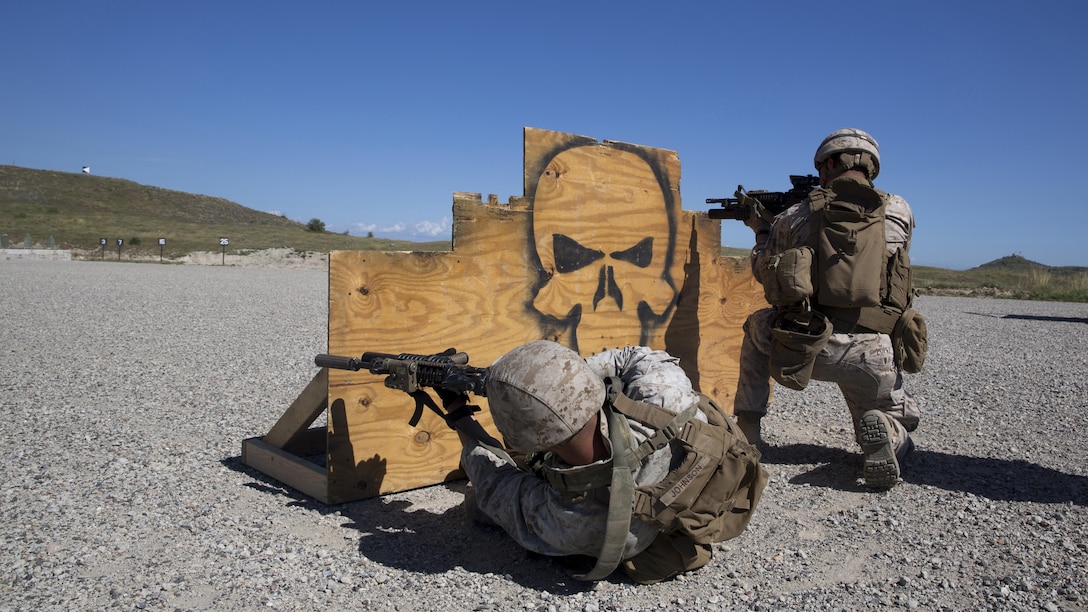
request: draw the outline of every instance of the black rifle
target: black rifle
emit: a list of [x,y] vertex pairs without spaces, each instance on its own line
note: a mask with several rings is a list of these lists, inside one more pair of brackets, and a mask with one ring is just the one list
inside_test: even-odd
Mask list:
[[455,394],[473,393],[484,397],[489,369],[468,366],[469,355],[451,348],[439,354],[429,355],[402,353],[397,355],[365,351],[359,358],[320,354],[315,357],[315,364],[320,367],[357,371],[364,369],[375,375],[386,375],[384,386],[406,392],[416,400],[416,408],[409,422],[414,427],[422,415],[422,407],[427,406],[444,419],[448,416],[440,410],[422,387],[430,387],[440,391]]
[[713,219],[721,219],[744,220],[750,218],[752,211],[752,204],[743,200],[749,198],[759,203],[766,214],[760,213],[769,222],[793,205],[804,200],[813,189],[819,186],[819,177],[810,175],[790,175],[789,179],[793,187],[787,192],[773,192],[762,190],[755,190],[746,192],[743,186],[739,184],[734,198],[706,199],[706,204],[719,204],[721,208],[708,210],[708,216]]

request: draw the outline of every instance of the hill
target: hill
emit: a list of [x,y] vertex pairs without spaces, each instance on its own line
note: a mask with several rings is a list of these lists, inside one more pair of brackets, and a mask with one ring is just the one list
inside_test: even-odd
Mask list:
[[980,271],[1005,272],[1033,272],[1049,270],[1049,266],[1029,260],[1017,254],[1013,254],[981,265],[973,269]]
[[1012,254],[964,271],[918,266],[913,267],[914,283],[920,293],[940,295],[973,295],[1042,300],[1081,302],[1088,301],[1088,267],[1053,267],[1029,260],[1017,254]]
[[1018,254],[1014,254],[983,264],[971,270],[983,272],[999,273],[1004,272],[1038,274],[1053,274],[1066,276],[1077,275],[1088,273],[1088,267],[1076,266],[1050,266],[1029,260]]
[[72,249],[77,255],[97,251],[103,237],[111,249],[118,239],[124,239],[125,252],[134,255],[159,255],[158,238],[166,238],[165,257],[177,257],[196,251],[220,251],[220,236],[229,238],[228,253],[273,248],[291,248],[297,251],[327,252],[333,250],[449,250],[450,241],[423,243],[351,236],[310,229],[307,225],[276,215],[257,211],[222,198],[174,191],[114,178],[0,165],[0,234],[5,234],[12,245],[22,246],[28,235],[34,245],[44,249],[51,240],[57,248]]
[[[1088,302],[1088,267],[1052,267],[1028,260],[1017,254],[1012,254],[967,270],[954,270],[924,266],[912,266],[913,283],[919,295],[953,295],[1077,302]],[[721,255],[739,258],[748,258],[749,250],[723,246]]]
[[[333,250],[394,250],[439,251],[452,249],[451,241],[417,242],[351,236],[327,232],[277,215],[257,211],[222,198],[174,191],[114,178],[0,165],[0,231],[11,246],[23,246],[28,236],[33,246],[71,249],[76,257],[93,257],[100,252],[103,237],[111,253],[118,239],[124,240],[124,260],[157,259],[160,253],[158,238],[167,239],[162,255],[173,260],[193,253],[221,251],[220,236],[229,238],[228,254],[244,254],[271,249],[291,249],[298,252],[328,253]],[[975,295],[1080,302],[1088,302],[1088,267],[1048,267],[1015,254],[964,271],[919,266],[913,267],[914,285],[921,294]],[[748,249],[723,247],[722,255],[747,258]]]

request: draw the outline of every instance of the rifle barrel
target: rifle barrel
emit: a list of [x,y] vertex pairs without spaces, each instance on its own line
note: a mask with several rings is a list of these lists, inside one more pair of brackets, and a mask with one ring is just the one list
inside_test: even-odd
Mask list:
[[324,354],[318,354],[314,360],[315,364],[319,367],[358,371],[362,366],[358,358]]

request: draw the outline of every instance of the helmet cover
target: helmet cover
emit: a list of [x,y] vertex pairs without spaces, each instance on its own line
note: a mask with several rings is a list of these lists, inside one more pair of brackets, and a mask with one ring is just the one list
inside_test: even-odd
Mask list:
[[603,382],[578,353],[557,343],[541,340],[525,344],[506,353],[490,366],[486,392],[492,416],[507,445],[515,450],[528,453],[550,449],[569,441],[602,407],[606,395]]
[[868,133],[856,128],[844,128],[835,131],[828,135],[820,144],[814,156],[814,165],[817,170],[826,160],[834,155],[845,153],[868,153],[873,165],[869,173],[871,179],[875,178],[879,172],[880,167],[879,146],[876,140]]

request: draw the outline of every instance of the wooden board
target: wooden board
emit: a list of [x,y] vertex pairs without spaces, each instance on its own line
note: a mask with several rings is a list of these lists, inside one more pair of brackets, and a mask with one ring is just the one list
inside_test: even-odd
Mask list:
[[[472,366],[487,366],[505,352],[525,342],[545,338],[567,345],[586,356],[604,349],[640,344],[675,354],[697,388],[731,410],[745,317],[766,303],[745,262],[720,257],[720,221],[709,219],[705,212],[681,210],[679,156],[672,151],[529,128],[524,131],[524,195],[504,203],[472,193],[454,193],[452,252],[332,252],[329,261],[329,354],[359,357],[364,352],[435,354],[451,347],[469,353]],[[461,445],[456,434],[428,410],[416,428],[407,424],[415,405],[408,395],[384,387],[382,379],[369,373],[329,370],[327,397],[315,398],[311,389],[272,434],[280,441],[293,438],[299,421],[310,417],[315,401],[325,400],[328,412],[327,459],[324,502],[333,503],[425,486],[464,476],[458,469]],[[253,444],[252,454],[287,476],[302,475],[306,494],[316,489],[310,468],[287,463],[265,446]],[[475,398],[482,407],[481,422],[496,435],[484,398]]]
[[[329,353],[356,356],[365,351],[432,354],[452,346],[469,354],[473,365],[486,366],[508,350],[524,342],[547,337],[587,355],[608,348],[640,343],[676,354],[698,387],[729,409],[736,383],[743,318],[762,304],[761,292],[744,264],[720,257],[720,223],[699,212],[682,210],[679,191],[680,165],[676,152],[529,128],[525,130],[525,195],[500,204],[493,195],[485,202],[479,194],[456,193],[453,208],[453,252],[334,252],[330,258]],[[419,487],[457,476],[460,447],[457,436],[430,412],[416,429],[406,424],[414,402],[367,373],[330,371],[330,485],[370,495]],[[496,433],[485,411],[484,425]]]

